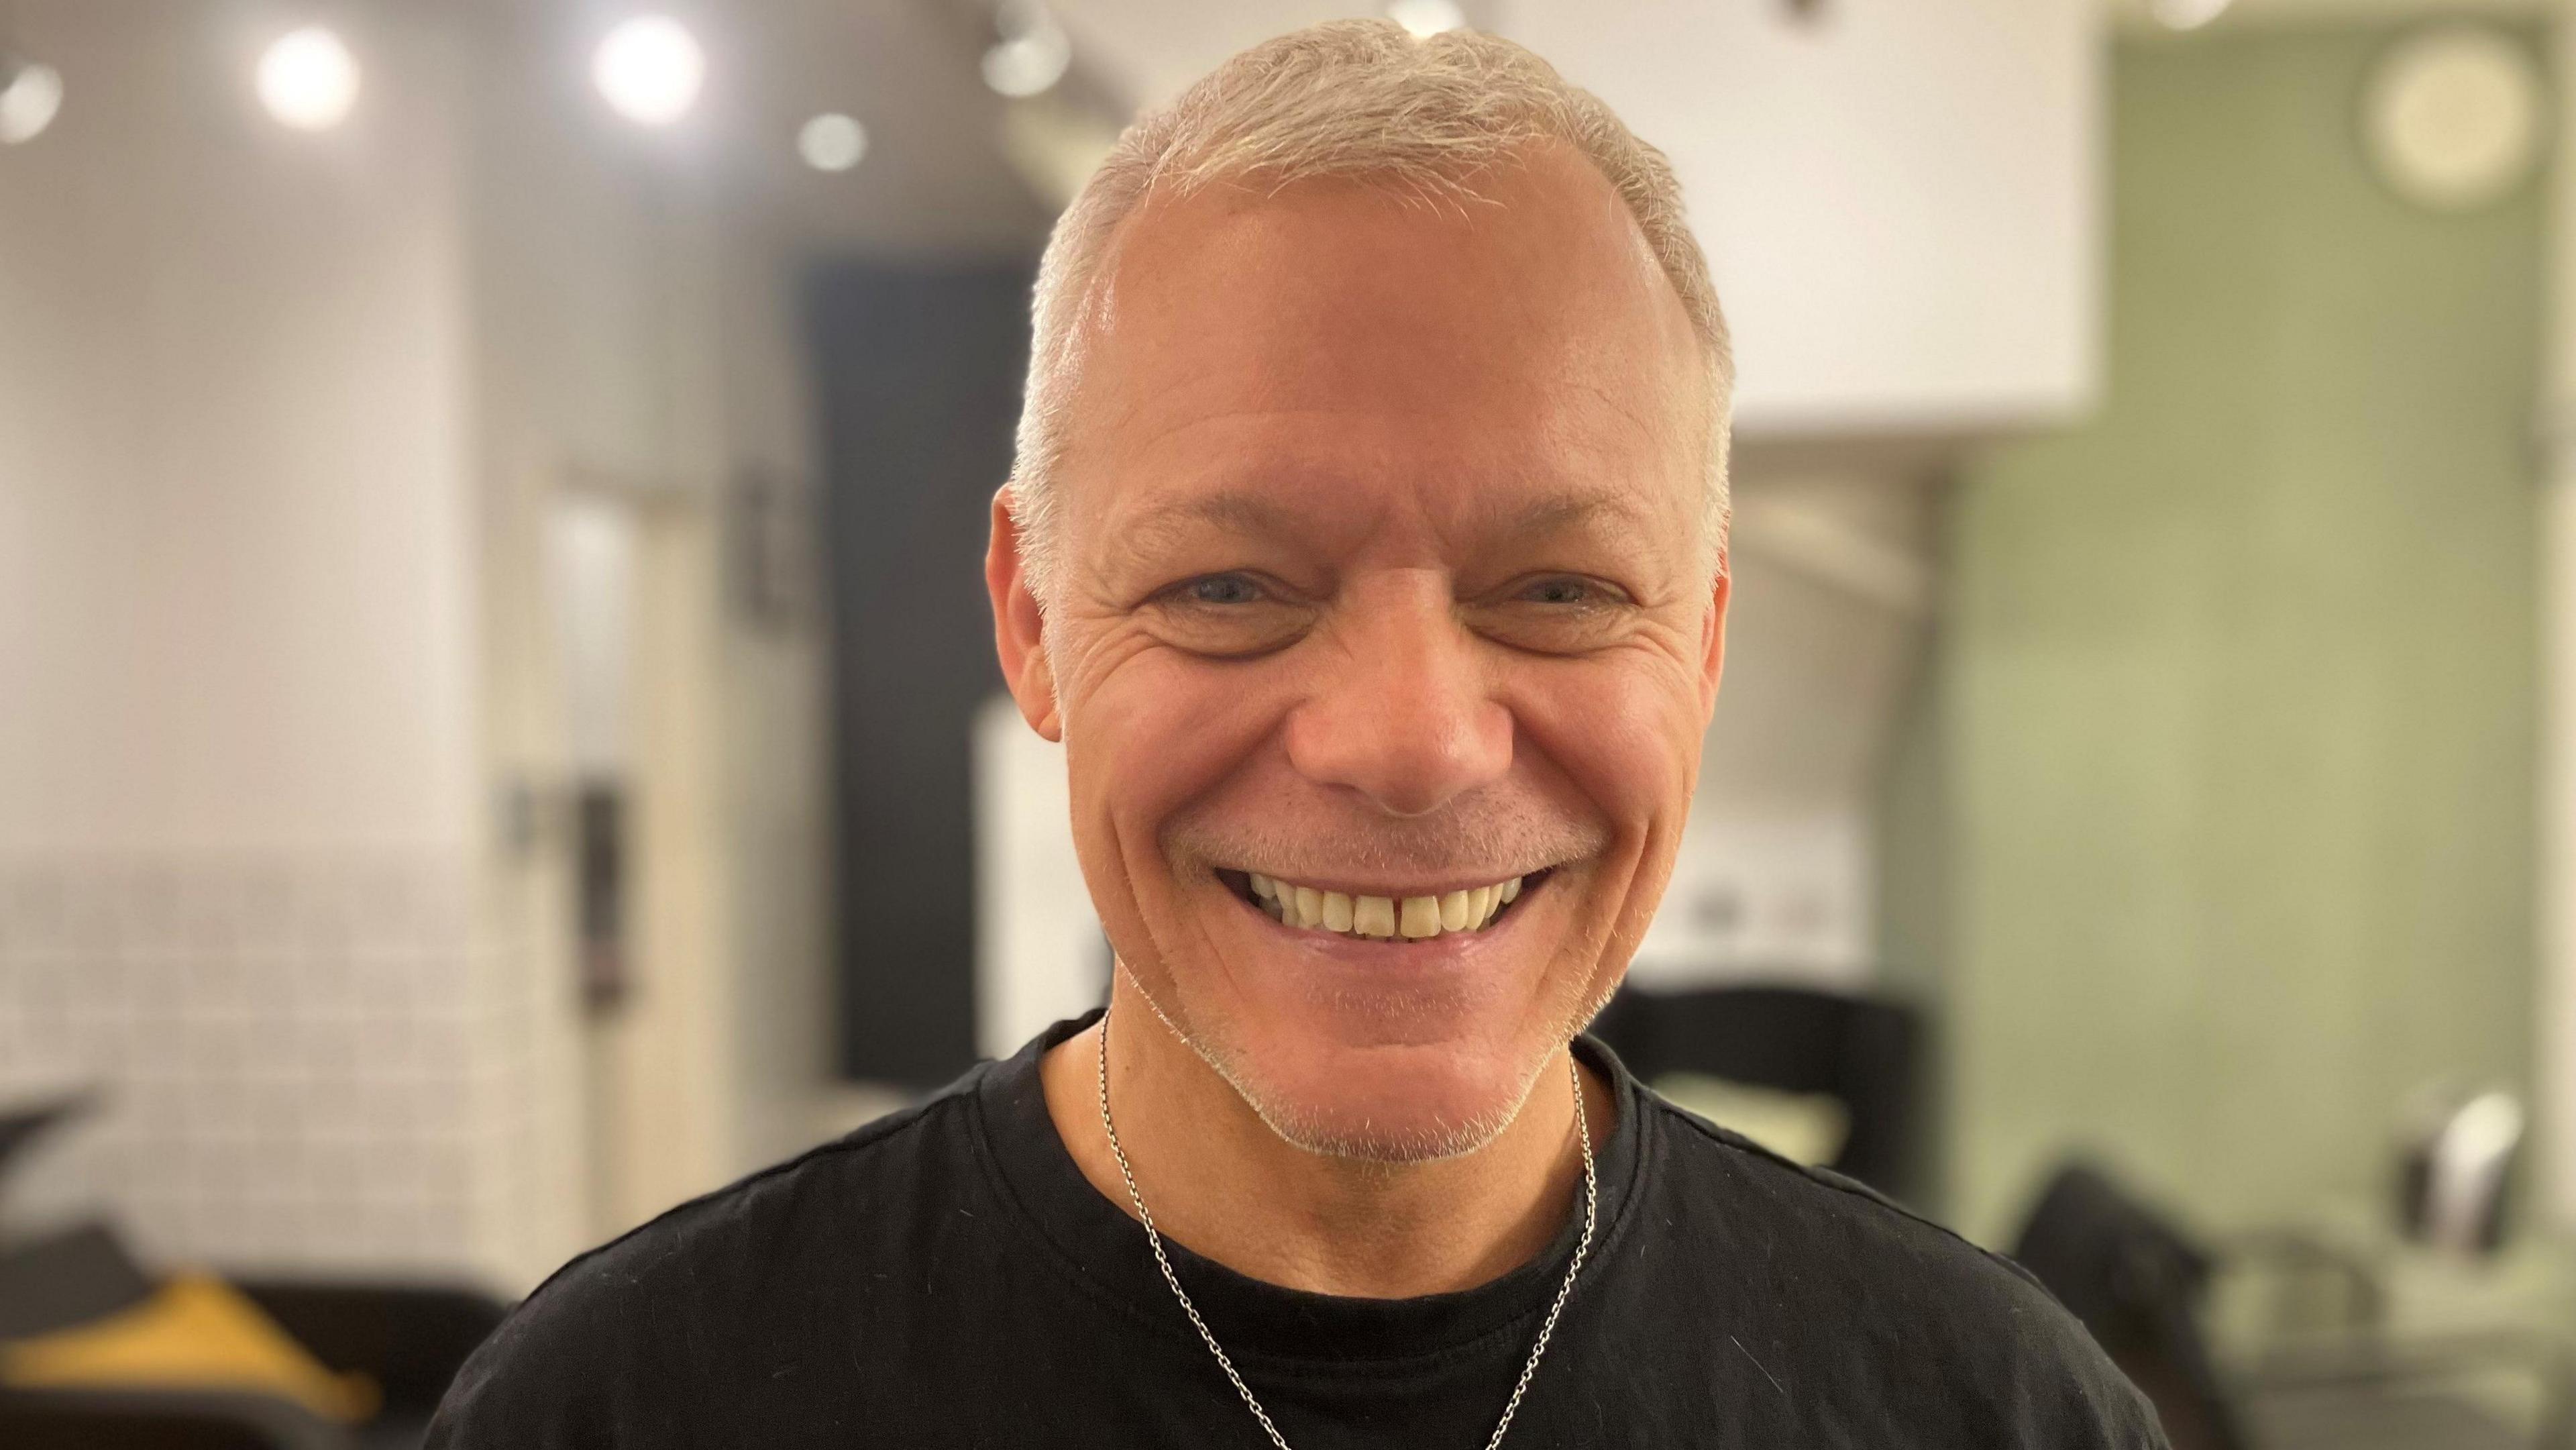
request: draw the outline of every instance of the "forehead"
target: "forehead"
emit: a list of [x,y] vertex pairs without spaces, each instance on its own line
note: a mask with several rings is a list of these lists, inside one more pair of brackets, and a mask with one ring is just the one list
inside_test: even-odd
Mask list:
[[1096,294],[1060,477],[1074,515],[1125,512],[1168,490],[1369,488],[1394,483],[1443,495],[1459,509],[1522,511],[1534,500],[1592,488],[1660,496],[1694,509],[1704,476],[1707,374],[1688,318],[1623,204],[1600,174],[1568,150],[1546,149],[1478,182],[1474,199],[1426,201],[1373,182],[1309,181],[1273,193],[1226,185],[1151,202],[1128,221]]

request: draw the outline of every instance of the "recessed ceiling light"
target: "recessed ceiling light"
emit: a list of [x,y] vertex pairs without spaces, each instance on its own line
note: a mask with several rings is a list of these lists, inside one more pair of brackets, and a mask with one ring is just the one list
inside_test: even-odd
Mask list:
[[981,69],[989,87],[1002,95],[1017,98],[1035,96],[1053,87],[1069,69],[1071,46],[1069,37],[1044,6],[1032,0],[1008,0],[996,10],[996,28],[1002,39],[985,51]]
[[59,110],[63,92],[60,73],[50,66],[0,57],[0,144],[19,144],[33,139],[48,127]]
[[2212,22],[2228,9],[2233,0],[2150,0],[2149,9],[2154,18],[2169,28],[2176,30],[2193,30]]
[[648,126],[668,125],[686,114],[697,99],[705,76],[705,56],[698,42],[687,28],[668,16],[650,15],[625,20],[607,34],[595,53],[592,72],[595,85],[611,106],[627,119]]
[[276,120],[297,130],[320,131],[335,127],[349,115],[361,84],[358,65],[344,43],[332,31],[318,26],[302,28],[280,37],[267,48],[259,63],[256,82],[261,102]]
[[824,113],[810,118],[800,129],[797,140],[798,153],[808,165],[820,171],[839,172],[853,168],[864,156],[867,143],[865,128],[851,116],[839,113]]
[[1426,39],[1433,35],[1466,27],[1466,15],[1455,0],[1393,0],[1386,6],[1386,15],[1418,39]]

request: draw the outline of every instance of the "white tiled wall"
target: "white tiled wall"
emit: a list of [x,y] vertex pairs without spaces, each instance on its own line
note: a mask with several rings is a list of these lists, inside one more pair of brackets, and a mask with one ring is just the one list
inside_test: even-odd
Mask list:
[[501,1111],[531,1071],[523,1011],[477,984],[506,976],[479,935],[463,859],[428,856],[0,860],[0,1105],[85,1086],[99,1089],[98,1110],[42,1147],[0,1190],[0,1214],[22,1222],[104,1210],[158,1263],[465,1269],[493,1258],[477,1234],[511,1218],[507,1199],[526,1191],[526,1114]]

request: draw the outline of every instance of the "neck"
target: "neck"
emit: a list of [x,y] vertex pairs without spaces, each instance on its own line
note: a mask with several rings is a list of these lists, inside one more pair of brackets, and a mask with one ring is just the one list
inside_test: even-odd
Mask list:
[[[1391,1164],[1315,1154],[1284,1141],[1157,1016],[1121,968],[1113,978],[1108,1084],[1118,1135],[1159,1232],[1198,1253],[1254,1278],[1294,1289],[1355,1297],[1400,1298],[1467,1289],[1493,1280],[1538,1256],[1580,1203],[1582,1170],[1565,1049],[1554,1053],[1513,1124],[1476,1152],[1434,1162]],[[1122,1211],[1135,1212],[1101,1121],[1097,1085],[1100,1023],[1052,1048],[1041,1064],[1042,1090],[1054,1125],[1086,1179]],[[1585,1073],[1585,1108],[1596,1147],[1609,1136],[1616,1095]]]

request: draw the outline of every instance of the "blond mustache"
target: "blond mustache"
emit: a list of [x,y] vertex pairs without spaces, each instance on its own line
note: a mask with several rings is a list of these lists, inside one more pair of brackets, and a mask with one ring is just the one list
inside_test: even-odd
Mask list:
[[1283,875],[1349,876],[1375,874],[1515,874],[1598,855],[1610,844],[1608,827],[1598,820],[1570,819],[1559,809],[1526,798],[1482,797],[1432,815],[1417,817],[1364,816],[1319,805],[1309,821],[1285,820],[1266,813],[1263,819],[1246,821],[1236,812],[1194,808],[1170,819],[1160,834],[1167,861],[1255,867]]

